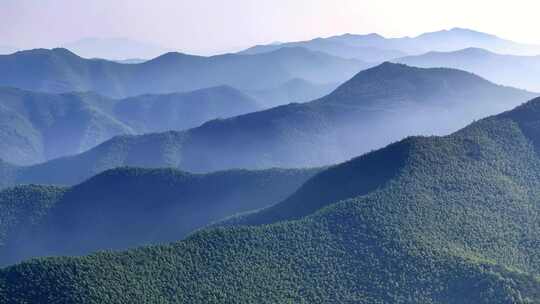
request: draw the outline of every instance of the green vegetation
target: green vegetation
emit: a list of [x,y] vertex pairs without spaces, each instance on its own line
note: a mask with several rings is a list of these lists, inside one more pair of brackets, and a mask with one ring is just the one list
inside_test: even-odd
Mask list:
[[413,137],[319,173],[288,199],[259,213],[245,216],[232,223],[241,226],[217,227],[199,232],[176,244],[138,249],[117,253],[105,252],[84,257],[35,260],[4,269],[0,273],[1,295],[11,303],[128,303],[132,302],[213,303],[233,302],[254,303],[540,303],[540,210],[538,201],[540,188],[540,98],[509,112],[482,120],[448,137]]
[[0,192],[0,264],[12,263],[26,258],[47,255],[78,255],[104,249],[123,249],[148,244],[154,244],[179,240],[196,230],[222,218],[250,210],[259,209],[286,198],[319,169],[292,170],[276,169],[258,171],[236,170],[204,174],[192,174],[170,169],[119,168],[107,171],[79,185],[66,189],[47,186],[20,186]]
[[31,227],[40,223],[57,201],[61,199],[65,193],[65,189],[51,186],[44,186],[30,185],[16,187],[0,192],[0,212],[1,216],[0,227],[0,248],[4,249],[8,240],[15,238]]

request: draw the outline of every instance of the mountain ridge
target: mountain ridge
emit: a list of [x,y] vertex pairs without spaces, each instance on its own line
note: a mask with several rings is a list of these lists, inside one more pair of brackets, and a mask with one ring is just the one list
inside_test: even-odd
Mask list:
[[[229,54],[206,57],[189,55],[178,53],[168,53],[143,63],[123,64],[105,60],[84,59],[65,49],[39,49],[23,51],[10,55],[0,56],[0,80],[0,85],[16,87],[29,90],[53,93],[62,93],[72,91],[93,91],[109,97],[120,98],[149,93],[169,93],[194,90],[221,85],[227,85],[243,90],[258,90],[277,86],[293,78],[302,78],[308,81],[324,83],[344,81],[358,71],[370,65],[357,60],[348,60],[318,52],[313,52],[306,49],[299,48],[294,50],[278,51],[265,54],[249,56]],[[235,71],[234,75],[229,71]]]
[[[477,119],[506,110],[536,96],[532,93],[496,85],[466,72],[448,69],[423,69],[388,63],[360,73],[354,78],[326,97],[308,103],[287,105],[225,119],[212,120],[198,127],[180,132],[172,132],[116,137],[84,153],[71,157],[58,159],[34,166],[18,168],[3,181],[3,186],[21,183],[36,183],[75,184],[104,170],[120,166],[157,167],[170,166],[193,172],[207,172],[235,168],[262,169],[272,167],[317,167],[343,161],[413,134],[447,134]],[[54,172],[54,180],[48,172]]]
[[220,117],[228,117],[263,109],[259,101],[229,86],[220,86],[182,93],[160,94],[148,94],[122,99],[112,99],[93,92],[74,92],[58,94],[42,93],[7,87],[0,87],[0,115],[4,121],[0,127],[1,151],[0,158],[17,164],[26,165],[38,163],[64,156],[83,152],[115,136],[123,134],[138,134],[172,130],[181,130],[195,127],[208,120]]
[[[369,48],[377,50],[382,54],[388,51],[387,55],[383,55],[374,61],[384,61],[396,59],[395,55],[406,53],[410,55],[417,55],[431,51],[453,51],[469,47],[474,47],[485,48],[495,52],[519,55],[540,55],[540,45],[531,45],[518,43],[498,37],[494,35],[468,29],[460,28],[453,28],[449,30],[443,30],[425,33],[412,37],[387,38],[375,33],[362,35],[363,34],[350,34],[350,33],[322,38],[316,38],[312,40],[268,45],[259,45],[243,51],[249,53],[259,53],[278,49],[280,47],[295,46],[300,45],[309,48],[317,49],[321,50],[322,48],[313,42],[317,42],[329,44],[334,43],[333,48],[326,49],[327,53],[340,54],[347,54],[357,52],[360,59],[364,49]],[[365,61],[371,61],[369,56]]]
[[425,54],[400,58],[394,61],[420,67],[444,67],[455,68],[475,73],[489,80],[500,84],[527,89],[535,92],[540,91],[540,86],[535,80],[540,74],[540,55],[530,56],[503,55],[478,48],[469,48],[451,52],[430,52]]
[[122,167],[103,172],[77,185],[68,188],[36,185],[19,186],[0,191],[0,212],[6,221],[0,224],[0,264],[5,265],[40,256],[80,255],[100,250],[116,250],[179,240],[214,221],[238,213],[262,208],[286,197],[321,169],[272,169],[261,171],[233,170],[203,174],[194,174],[172,169],[146,169]]
[[[183,303],[221,303],[231,300],[248,303],[260,298],[265,303],[286,302],[403,303],[536,303],[540,298],[538,239],[540,210],[537,199],[540,180],[540,118],[540,97],[513,110],[478,121],[451,135],[442,137],[412,137],[326,170],[316,175],[308,193],[313,198],[331,188],[334,193],[322,198],[306,212],[254,226],[220,227],[200,231],[183,241],[167,245],[146,247],[117,253],[105,252],[83,257],[34,260],[0,270],[0,289],[5,300],[36,301],[45,298],[60,301],[80,300],[84,303],[109,299],[116,303],[138,299],[152,302],[158,300]],[[375,186],[362,193],[354,183],[364,184],[362,176],[366,178],[397,155],[403,155],[397,174],[374,182]],[[310,204],[311,200],[304,195],[299,202]]]

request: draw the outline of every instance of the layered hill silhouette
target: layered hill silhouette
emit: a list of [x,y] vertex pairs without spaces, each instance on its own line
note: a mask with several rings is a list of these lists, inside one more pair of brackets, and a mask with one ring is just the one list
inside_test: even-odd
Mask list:
[[496,83],[525,89],[540,93],[540,85],[538,80],[540,77],[540,55],[536,56],[523,56],[503,55],[476,48],[470,48],[453,52],[430,52],[422,55],[399,58],[394,61],[412,66],[425,67],[446,67],[459,69],[472,72]]
[[[368,62],[381,62],[405,56],[407,53],[401,51],[371,46],[365,46],[361,43],[350,43],[345,40],[340,40],[335,37],[328,38],[318,38],[308,41],[294,42],[266,45],[262,45],[254,46],[239,53],[242,54],[260,54],[275,51],[282,48],[301,47],[314,51],[321,52],[344,58],[354,59],[359,59]],[[357,36],[358,40],[365,38],[367,41],[371,35],[365,36]]]
[[261,109],[260,102],[230,87],[221,86],[184,93],[153,95],[144,95],[123,99],[113,99],[92,93],[74,93],[54,94],[33,92],[10,88],[0,88],[0,158],[8,162],[21,165],[35,164],[63,156],[81,153],[120,134],[138,134],[171,130],[182,130],[198,126],[211,119],[231,117]]
[[388,61],[400,57],[404,54],[417,55],[432,51],[449,52],[469,48],[481,48],[500,53],[519,55],[540,55],[540,45],[530,45],[518,43],[489,34],[462,28],[454,28],[452,29],[426,33],[413,37],[387,38],[375,33],[364,35],[347,34],[305,41],[255,46],[242,52],[249,54],[259,54],[277,50],[281,48],[294,47],[301,47],[347,58],[358,58],[365,61],[376,62]]
[[106,249],[124,249],[144,245],[164,243],[179,240],[195,230],[228,216],[268,206],[289,196],[304,182],[321,169],[284,170],[276,169],[260,171],[234,170],[200,175],[169,169],[118,168],[105,172],[71,188],[32,185],[15,187],[0,192],[0,212],[3,220],[0,226],[0,264],[4,265],[28,258],[49,255],[79,255]]
[[226,85],[243,90],[261,90],[276,87],[292,79],[298,78],[317,83],[333,83],[347,80],[360,70],[369,66],[362,61],[331,56],[324,53],[310,51],[303,48],[288,48],[258,55],[244,55],[230,54],[207,57],[195,56],[178,53],[168,53],[143,63],[135,64],[126,64],[96,59],[84,59],[65,49],[38,49],[19,52],[11,55],[0,56],[0,85],[15,87],[28,90],[58,93],[77,91],[92,91],[108,97],[119,98],[151,93],[158,94],[190,91],[210,87]]
[[478,121],[451,135],[443,137],[412,137],[320,172],[288,199],[261,212],[246,216],[234,227],[220,227],[201,231],[180,242],[169,245],[149,247],[115,253],[106,252],[78,258],[59,258],[29,261],[0,271],[0,293],[5,301],[42,303],[46,301],[87,303],[107,301],[117,303],[137,301],[191,303],[255,302],[392,303],[533,303],[540,301],[539,192],[540,186],[540,98],[504,113]]
[[470,73],[449,69],[425,69],[390,63],[386,63],[377,67],[361,72],[327,96],[311,102],[300,104],[291,104],[227,119],[213,120],[199,127],[180,132],[157,133],[138,136],[124,136],[116,137],[82,154],[53,160],[42,164],[18,168],[8,167],[1,184],[5,186],[23,183],[54,184],[70,185],[78,183],[102,171],[121,166],[154,167],[174,167],[191,172],[208,172],[234,168],[261,169],[275,167],[315,167],[340,162],[413,134],[433,135],[450,133],[477,119],[506,110],[534,97],[533,93],[496,85]]

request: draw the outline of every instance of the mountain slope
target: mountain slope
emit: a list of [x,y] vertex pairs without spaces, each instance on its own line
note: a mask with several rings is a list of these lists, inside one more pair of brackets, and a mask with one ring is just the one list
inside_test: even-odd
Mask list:
[[130,127],[117,120],[104,109],[111,106],[114,101],[94,94],[81,93],[59,94],[52,94],[38,93],[9,88],[0,88],[0,157],[9,162],[20,164],[34,164],[62,156],[83,152],[117,135],[134,133]]
[[540,56],[523,56],[501,55],[480,49],[471,48],[453,52],[432,52],[417,56],[413,56],[396,59],[395,61],[409,65],[428,68],[429,67],[446,67],[460,69],[474,73],[496,83],[525,89],[537,92],[540,92],[540,85],[537,80],[540,76]]
[[105,170],[120,166],[157,167],[176,167],[192,172],[206,172],[234,168],[313,167],[340,162],[413,134],[447,134],[481,117],[501,112],[535,96],[528,92],[495,85],[479,77],[462,71],[446,69],[422,69],[387,63],[362,72],[324,98],[304,104],[293,104],[231,118],[211,121],[199,127],[182,132],[171,132],[134,136],[116,137],[91,150],[76,156],[58,159],[34,166],[20,168],[14,178],[2,181],[4,185],[17,183],[74,184]]
[[75,93],[53,94],[31,92],[10,88],[0,88],[0,158],[12,163],[22,165],[35,164],[59,157],[83,152],[115,136],[125,134],[136,134],[186,129],[198,126],[211,119],[224,118],[255,111],[261,108],[258,101],[229,86],[202,89],[192,92],[161,95],[144,95],[119,100],[107,98],[93,93]]
[[258,90],[275,87],[291,79],[299,78],[318,83],[342,82],[369,65],[357,60],[348,60],[300,48],[291,48],[258,55],[239,55],[231,54],[208,57],[193,56],[179,53],[168,53],[140,64],[124,64],[103,60],[83,59],[65,49],[55,49],[51,50],[39,49],[19,52],[9,55],[0,56],[0,85],[15,87],[23,89],[53,93],[60,93],[76,91],[92,91],[106,96],[118,98],[152,93],[156,94],[182,92],[217,86],[226,85],[243,90]]
[[290,103],[297,103],[306,102],[320,98],[330,93],[338,87],[339,83],[320,84],[312,83],[302,79],[293,79],[277,87],[268,89],[249,92],[247,93],[259,99],[263,105],[268,108],[275,107]]
[[164,132],[170,130],[183,130],[198,126],[207,121],[218,118],[225,118],[256,111],[261,109],[257,101],[233,88],[225,86],[221,86],[182,93],[155,95],[144,95],[123,99],[117,102],[113,110],[114,115],[117,119],[130,126],[138,133]]
[[[540,299],[539,237],[540,141],[540,98],[506,113],[482,120],[447,137],[413,137],[321,172],[295,194],[299,200],[277,205],[257,215],[269,215],[267,211],[290,207],[294,213],[285,210],[282,218],[264,218],[270,222],[284,220],[270,225],[220,228],[202,231],[181,242],[165,246],[142,248],[119,253],[101,253],[85,257],[36,260],[4,269],[0,273],[0,293],[8,301],[48,301],[89,303],[106,301],[117,303],[135,301],[189,303],[257,302],[268,303],[303,303],[537,303]],[[390,174],[383,173],[372,185],[366,185],[371,171],[388,166]],[[318,201],[312,201],[327,191],[332,192]]]
[[202,175],[191,174],[171,169],[151,169],[119,168],[105,172],[71,188],[58,188],[50,186],[20,186],[0,192],[0,212],[2,220],[0,227],[0,264],[13,263],[27,258],[48,255],[78,255],[105,249],[123,249],[136,246],[180,240],[193,231],[225,217],[238,213],[262,208],[287,197],[320,169],[288,170],[276,169],[260,171],[233,170]]

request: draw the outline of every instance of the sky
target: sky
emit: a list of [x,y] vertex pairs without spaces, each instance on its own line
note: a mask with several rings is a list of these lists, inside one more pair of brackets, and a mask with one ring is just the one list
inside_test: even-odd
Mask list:
[[540,1],[532,0],[359,0],[145,0],[0,0],[0,44],[20,48],[55,47],[87,37],[108,38],[127,38],[185,52],[204,55],[237,50],[250,46],[278,41],[295,41],[346,33],[364,34],[374,32],[390,37],[411,36],[426,32],[457,27],[469,28],[497,35],[514,41],[540,44],[540,19],[537,15],[540,10]]

